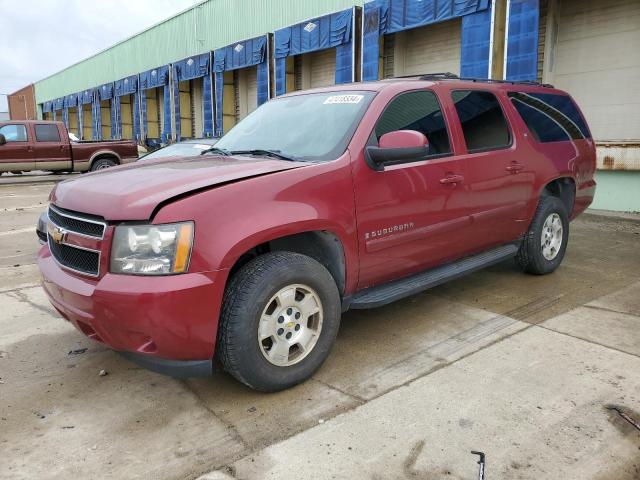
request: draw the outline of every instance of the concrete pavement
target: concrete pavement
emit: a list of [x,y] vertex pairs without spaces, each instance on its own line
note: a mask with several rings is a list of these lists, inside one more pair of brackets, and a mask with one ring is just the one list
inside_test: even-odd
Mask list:
[[45,205],[51,185],[0,186],[0,415],[0,478],[153,478],[166,479],[225,478],[259,478],[476,479],[478,470],[471,449],[487,453],[487,478],[516,479],[543,478],[628,480],[640,478],[640,432],[603,406],[615,403],[640,420],[640,253],[640,222],[584,215],[572,224],[569,247],[564,265],[552,276],[536,277],[522,274],[509,262],[380,309],[345,313],[337,343],[327,362],[309,382],[282,393],[267,395],[250,391],[221,372],[208,379],[174,380],[141,369],[75,331],[51,308],[38,284],[35,233],[28,231]]

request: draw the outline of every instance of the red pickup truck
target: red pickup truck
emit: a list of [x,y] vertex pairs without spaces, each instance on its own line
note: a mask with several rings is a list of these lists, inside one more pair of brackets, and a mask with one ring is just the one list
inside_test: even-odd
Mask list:
[[131,141],[71,141],[64,123],[60,122],[38,121],[12,121],[0,122],[0,173],[38,170],[88,172],[135,161],[138,157],[137,145]]
[[380,306],[499,262],[515,258],[524,271],[534,274],[552,273],[561,263],[568,243],[569,221],[584,211],[594,198],[595,146],[585,120],[569,94],[548,86],[507,82],[458,80],[436,75],[339,86],[294,93],[271,100],[249,115],[215,145],[197,157],[142,162],[59,183],[50,196],[48,243],[40,249],[38,260],[45,290],[56,309],[88,337],[107,345],[148,368],[178,376],[207,375],[218,362],[238,380],[255,389],[274,392],[307,379],[322,364],[336,338],[342,311]]

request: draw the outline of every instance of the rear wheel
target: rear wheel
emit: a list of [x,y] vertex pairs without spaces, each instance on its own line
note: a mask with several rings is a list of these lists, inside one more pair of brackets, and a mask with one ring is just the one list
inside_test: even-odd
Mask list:
[[90,171],[96,171],[112,167],[117,165],[117,161],[115,159],[108,157],[104,157],[106,158],[101,158],[94,161],[91,166]]
[[252,388],[263,391],[277,391],[291,387],[309,378],[325,360],[334,342],[339,327],[341,312],[339,294],[335,283],[327,269],[315,260],[300,254],[285,252],[275,252],[263,255],[253,260],[239,270],[231,280],[226,290],[220,318],[217,348],[217,355],[225,369],[238,380]]
[[525,272],[541,275],[555,271],[562,261],[565,253],[568,240],[569,228],[569,221],[565,206],[559,198],[552,196],[543,196],[540,201],[535,216],[519,250],[517,257],[518,262]]

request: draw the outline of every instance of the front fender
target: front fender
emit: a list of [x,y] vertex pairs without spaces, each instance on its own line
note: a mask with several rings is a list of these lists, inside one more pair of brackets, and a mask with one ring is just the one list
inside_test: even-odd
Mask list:
[[244,253],[259,245],[282,237],[310,231],[328,231],[342,242],[345,259],[345,292],[353,291],[357,283],[357,249],[354,198],[349,163],[337,161],[319,164],[243,180],[182,198],[162,207],[154,219],[154,224],[188,220],[195,221],[195,235],[190,267],[190,271],[197,272],[230,269]]

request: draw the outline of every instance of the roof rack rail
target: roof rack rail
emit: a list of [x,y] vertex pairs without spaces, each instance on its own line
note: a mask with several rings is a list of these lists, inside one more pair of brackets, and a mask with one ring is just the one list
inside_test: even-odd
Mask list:
[[540,86],[548,88],[554,88],[553,85],[529,80],[520,80],[522,81],[512,80],[490,79],[471,77],[460,77],[457,75],[450,72],[439,72],[437,73],[429,73],[420,75],[416,75],[397,77],[395,78],[413,78],[418,77],[419,80],[456,80],[489,83],[503,83],[517,85],[529,85]]

